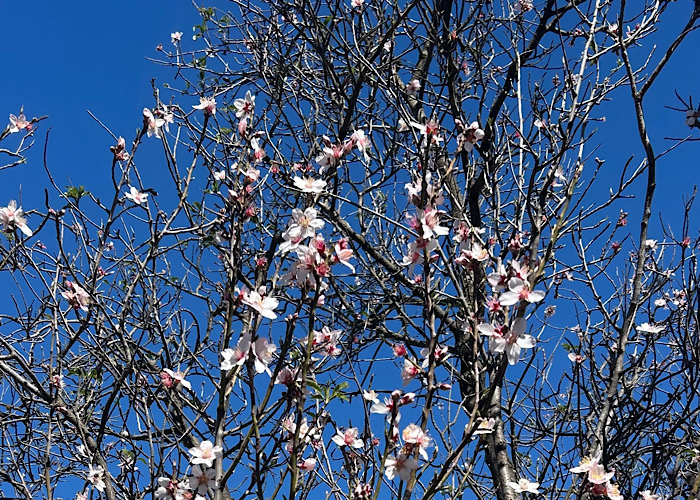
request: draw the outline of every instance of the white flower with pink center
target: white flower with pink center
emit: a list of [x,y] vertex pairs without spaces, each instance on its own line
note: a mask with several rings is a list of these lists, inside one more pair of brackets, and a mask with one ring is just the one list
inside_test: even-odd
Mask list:
[[216,111],[216,101],[214,97],[200,97],[200,104],[193,106],[194,109],[203,110],[205,115],[215,115]]
[[361,448],[364,446],[364,442],[358,438],[358,428],[349,428],[344,431],[345,432],[338,430],[336,435],[332,439],[333,442],[339,446],[349,446],[355,448]]
[[208,467],[212,467],[215,460],[222,457],[222,446],[215,446],[209,439],[201,442],[198,447],[189,448],[189,453],[193,456],[190,460],[191,464],[195,465],[200,464],[206,465]]
[[526,348],[533,348],[536,343],[535,339],[531,335],[525,334],[526,326],[525,318],[519,317],[512,324],[510,328],[505,325],[496,325],[484,323],[479,325],[477,329],[482,335],[490,336],[489,345],[490,351],[496,353],[504,353],[507,357],[509,364],[514,365],[519,361],[521,349]]
[[389,480],[393,480],[398,475],[401,480],[408,481],[410,478],[412,471],[418,469],[418,461],[402,452],[396,457],[390,456],[385,459],[385,475]]

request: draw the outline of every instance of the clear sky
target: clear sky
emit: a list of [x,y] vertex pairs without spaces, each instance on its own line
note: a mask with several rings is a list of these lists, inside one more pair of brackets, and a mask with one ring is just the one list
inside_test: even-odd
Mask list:
[[[59,186],[83,184],[93,191],[109,179],[107,174],[112,156],[107,149],[114,141],[88,114],[88,109],[117,135],[122,135],[130,142],[141,123],[141,109],[154,106],[150,80],[155,77],[166,102],[172,93],[161,85],[172,81],[173,71],[148,61],[148,57],[159,58],[158,43],[170,51],[170,32],[183,31],[183,50],[202,47],[191,39],[192,27],[200,18],[193,3],[183,0],[128,0],[117,2],[35,0],[31,2],[0,1],[0,31],[4,40],[0,47],[0,58],[5,68],[0,83],[0,123],[3,127],[9,113],[18,114],[22,104],[28,117],[49,115],[36,136],[37,146],[29,156],[29,164],[5,173],[0,188],[0,203],[18,197],[20,184],[24,209],[43,208],[43,189],[48,183],[40,161],[46,129],[52,128],[48,156],[49,164]],[[696,106],[700,99],[700,66],[697,62],[698,33],[693,33],[672,62],[670,70],[660,78],[646,103],[650,129],[658,153],[674,144],[664,137],[681,138],[700,134],[683,126],[684,114],[664,108],[681,106],[673,91],[684,97],[694,94]],[[597,124],[602,133],[593,141],[605,143],[596,155],[606,159],[606,174],[615,179],[626,158],[640,151],[635,125],[631,118],[632,99],[623,91],[617,94],[614,102],[603,107],[606,121]],[[697,143],[687,143],[662,159],[656,207],[677,220],[682,194],[690,194],[698,178]],[[693,1],[679,0],[669,6],[670,12],[655,39],[664,50],[672,34],[676,34],[687,21]],[[647,45],[634,54],[644,58],[653,47]],[[632,218],[641,202],[629,205]],[[600,192],[606,194],[609,186],[600,184]],[[19,139],[17,133],[7,144]],[[183,107],[192,103],[179,101]]]
[[[9,113],[18,114],[22,105],[28,117],[48,115],[35,136],[36,144],[27,164],[9,171],[0,172],[0,206],[20,197],[24,210],[44,209],[44,189],[49,184],[42,163],[42,149],[47,130],[51,128],[48,156],[49,166],[59,187],[84,184],[88,190],[99,192],[101,184],[110,182],[111,146],[115,141],[88,113],[88,109],[117,135],[122,135],[130,144],[142,122],[142,108],[154,106],[151,78],[156,78],[162,99],[167,102],[172,94],[162,84],[172,82],[173,70],[159,66],[146,58],[162,58],[156,48],[159,44],[171,51],[170,33],[183,31],[183,50],[202,48],[201,42],[192,42],[192,26],[201,21],[195,6],[187,0],[58,1],[54,0],[34,0],[30,2],[0,0],[0,59],[4,67],[0,81],[0,129],[5,127]],[[646,102],[648,125],[658,154],[677,143],[666,138],[700,137],[699,129],[689,130],[683,123],[685,114],[666,107],[682,107],[674,92],[685,98],[691,95],[696,106],[700,103],[700,67],[698,53],[700,35],[699,31],[691,35],[657,83]],[[607,161],[593,198],[605,199],[609,187],[614,187],[625,160],[634,153],[633,167],[641,160],[641,149],[632,115],[632,101],[625,89],[617,93],[614,101],[602,106],[596,125],[602,132],[592,140],[603,145],[595,155]],[[658,212],[679,232],[682,195],[689,195],[700,179],[698,160],[699,142],[689,142],[675,149],[660,161],[651,238],[663,240],[659,224]],[[692,0],[679,0],[669,6],[669,15],[654,40],[663,50],[684,25],[693,6]],[[147,161],[163,161],[154,140],[139,153],[139,168],[144,170]],[[630,230],[636,235],[642,202],[639,198],[623,204],[630,213]],[[696,239],[700,208],[695,207],[690,233]],[[654,48],[649,45],[635,51],[634,57],[643,58]],[[21,138],[15,133],[2,147],[11,147]],[[177,100],[183,108],[197,103],[191,98]],[[55,192],[49,191],[54,206],[61,205]],[[40,220],[34,215],[28,223],[35,228]],[[636,193],[644,186],[638,181]],[[219,1],[210,3],[233,5]]]
[[[36,202],[43,210],[43,189],[47,184],[40,156],[46,132],[51,127],[48,161],[60,187],[71,182],[95,189],[95,183],[108,181],[112,155],[107,148],[115,142],[88,114],[88,109],[117,135],[123,135],[129,144],[142,123],[142,108],[154,106],[151,78],[157,77],[159,86],[172,79],[173,70],[160,67],[145,58],[159,58],[156,48],[161,42],[166,50],[171,50],[170,32],[182,30],[184,44],[192,44],[192,27],[200,18],[192,3],[184,0],[157,0],[108,2],[79,0],[66,2],[40,0],[31,2],[0,1],[0,31],[4,40],[0,45],[0,59],[5,67],[0,85],[0,124],[4,129],[9,113],[18,114],[22,105],[28,117],[48,115],[49,119],[41,123],[34,150],[29,154],[29,163],[10,172],[4,170],[0,191],[2,203],[19,196],[19,183],[22,187],[22,200],[27,210]],[[20,134],[14,134],[3,146],[10,147],[18,142]],[[167,100],[169,93],[161,96]]]

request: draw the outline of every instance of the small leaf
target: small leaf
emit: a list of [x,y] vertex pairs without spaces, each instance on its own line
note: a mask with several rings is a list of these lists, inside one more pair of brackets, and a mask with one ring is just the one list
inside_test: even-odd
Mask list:
[[90,195],[90,192],[86,190],[84,186],[82,185],[77,187],[73,186],[66,186],[67,191],[63,195],[72,199],[77,203],[78,203],[80,199],[84,196]]

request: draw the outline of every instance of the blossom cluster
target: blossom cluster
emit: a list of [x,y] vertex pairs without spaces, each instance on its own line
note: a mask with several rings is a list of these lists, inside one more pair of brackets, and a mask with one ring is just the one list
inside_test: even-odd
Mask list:
[[[286,443],[285,448],[287,452],[292,453],[295,449],[295,438],[297,455],[303,457],[309,445],[314,450],[322,447],[321,439],[323,430],[321,426],[309,425],[307,417],[303,417],[297,422],[295,415],[287,415],[282,421],[281,425],[282,429],[285,433],[284,439]],[[316,467],[317,459],[311,456],[304,459],[302,458],[297,465],[300,469],[308,472],[312,470]]]
[[191,475],[182,480],[169,477],[158,477],[155,498],[165,500],[182,500],[186,498],[194,498],[194,500],[203,500],[207,494],[209,490],[217,487],[216,471],[213,467],[215,460],[222,458],[222,446],[215,446],[211,441],[203,440],[198,446],[189,449],[191,469]]
[[[490,298],[487,302],[488,311],[492,319],[492,323],[482,323],[476,328],[481,334],[490,337],[489,348],[491,352],[505,354],[510,365],[515,364],[519,361],[521,350],[534,347],[536,342],[534,338],[526,333],[526,320],[522,317],[517,317],[508,324],[504,322],[505,316],[504,308],[522,303],[537,303],[544,299],[545,295],[544,291],[531,289],[530,280],[530,271],[526,260],[511,260],[507,268],[502,264],[498,265],[494,271],[487,276],[487,280],[493,291],[501,294]],[[511,245],[520,244],[512,241]]]
[[359,129],[354,131],[350,138],[342,143],[333,143],[329,137],[325,135],[322,136],[322,153],[316,157],[316,161],[321,168],[322,173],[326,168],[335,166],[347,155],[355,148],[362,154],[365,161],[368,162],[370,158],[369,155],[370,143],[369,139],[365,134],[363,130]]
[[[403,445],[395,455],[386,457],[385,462],[385,475],[390,480],[394,479],[397,475],[402,481],[409,481],[411,473],[419,467],[419,463],[415,456],[417,452],[424,460],[428,460],[427,448],[432,447],[432,439],[426,434],[422,428],[415,424],[411,423],[402,432]],[[398,441],[398,435],[394,438]]]
[[[441,225],[441,217],[446,213],[436,207],[444,202],[444,197],[441,189],[432,184],[432,175],[428,170],[423,178],[419,178],[413,183],[409,183],[405,185],[408,195],[409,201],[416,206],[416,214],[407,216],[408,225],[417,235],[416,239],[408,244],[408,252],[403,258],[403,264],[409,268],[409,273],[413,274],[415,280],[420,280],[420,275],[416,275],[416,266],[421,265],[427,260],[432,263],[439,257],[432,253],[438,249],[437,237],[449,235],[449,228]],[[425,193],[422,192],[425,184]]]
[[[304,289],[316,289],[317,282],[322,283],[321,291],[325,286],[323,281],[329,274],[332,266],[336,264],[343,264],[354,272],[354,267],[350,262],[354,255],[346,240],[342,239],[332,245],[326,243],[322,235],[316,232],[325,226],[325,222],[319,218],[317,210],[311,206],[303,210],[293,209],[291,218],[286,229],[282,234],[283,240],[279,247],[278,252],[284,254],[295,252],[296,258],[291,267],[281,280],[282,284],[293,284]],[[304,240],[309,240],[307,245],[303,244]]]
[[235,367],[244,365],[247,360],[252,359],[254,368],[257,373],[261,373],[265,372],[270,376],[269,364],[273,361],[273,356],[277,349],[276,345],[267,341],[267,339],[259,338],[253,342],[250,333],[246,332],[240,338],[235,348],[227,348],[221,354],[222,356],[221,369],[225,371],[229,370]]
[[166,105],[162,105],[153,110],[146,108],[143,109],[144,126],[148,137],[163,138],[162,128],[169,132],[169,124],[174,123],[174,115],[172,109]]
[[586,474],[587,485],[593,495],[602,496],[607,496],[609,500],[624,500],[624,498],[620,493],[618,486],[610,481],[615,473],[614,469],[607,471],[601,463],[602,454],[598,453],[595,457],[585,457],[580,461],[579,465],[570,469],[571,473]]

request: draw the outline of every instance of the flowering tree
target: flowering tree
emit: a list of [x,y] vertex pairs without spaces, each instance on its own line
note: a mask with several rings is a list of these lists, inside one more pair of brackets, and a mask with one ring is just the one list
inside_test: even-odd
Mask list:
[[[111,163],[110,190],[61,189],[47,170],[53,187],[44,209],[10,202],[0,212],[3,228],[2,269],[13,299],[4,303],[0,341],[1,494],[21,498],[314,498],[516,498],[522,496],[648,499],[696,494],[699,393],[696,248],[689,225],[690,200],[678,229],[657,234],[650,228],[656,176],[662,159],[646,127],[645,112],[654,84],[700,16],[697,6],[683,27],[662,24],[669,3],[590,0],[499,3],[449,0],[323,3],[297,2],[233,2],[233,12],[204,7],[192,41],[175,31],[160,56],[176,77],[142,113],[140,133],[126,141],[118,131],[103,161]],[[593,153],[607,141],[594,133],[607,100],[631,100],[642,156],[613,171]],[[0,135],[9,167],[21,162],[38,128],[21,114]],[[675,31],[675,39],[650,58],[644,46],[655,29]],[[685,123],[698,126],[691,102]],[[140,160],[158,149],[160,162]]]

